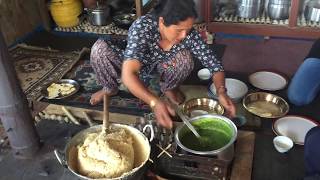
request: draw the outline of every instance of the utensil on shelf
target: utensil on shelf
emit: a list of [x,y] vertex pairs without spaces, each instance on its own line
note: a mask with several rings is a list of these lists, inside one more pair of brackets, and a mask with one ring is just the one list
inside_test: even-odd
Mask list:
[[109,24],[111,22],[108,22],[108,18],[110,15],[110,8],[107,4],[97,1],[96,6],[93,8],[86,8],[87,11],[89,15],[89,21],[91,25],[98,26],[105,26]]

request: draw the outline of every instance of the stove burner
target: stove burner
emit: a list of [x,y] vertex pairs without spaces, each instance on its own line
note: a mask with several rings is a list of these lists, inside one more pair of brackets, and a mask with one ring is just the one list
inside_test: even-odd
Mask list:
[[180,148],[173,142],[172,148],[168,149],[168,151],[172,157],[171,159],[168,155],[163,155],[155,161],[155,169],[166,175],[188,179],[207,179],[213,180],[211,179],[223,180],[227,179],[229,169],[230,161],[227,161],[219,159],[215,156],[202,156],[189,153],[184,151]]

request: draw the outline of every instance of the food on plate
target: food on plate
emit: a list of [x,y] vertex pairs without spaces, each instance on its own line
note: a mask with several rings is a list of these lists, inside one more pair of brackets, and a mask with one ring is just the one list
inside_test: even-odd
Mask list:
[[277,115],[282,112],[281,111],[277,105],[271,102],[259,101],[255,101],[257,102],[252,102],[252,103],[248,105],[248,109],[251,113],[261,115],[259,116],[266,117],[270,117],[274,115]]
[[79,173],[88,177],[93,178],[114,178],[119,177],[123,174],[133,169],[134,165],[134,156],[133,139],[130,133],[123,129],[114,129],[107,133],[102,133],[100,132],[88,134],[82,145],[78,145],[78,153],[77,157],[78,161],[78,169]]
[[76,90],[75,86],[73,84],[65,83],[52,83],[47,89],[48,94],[48,98],[51,99],[57,98],[57,97],[61,96],[65,96],[71,93]]

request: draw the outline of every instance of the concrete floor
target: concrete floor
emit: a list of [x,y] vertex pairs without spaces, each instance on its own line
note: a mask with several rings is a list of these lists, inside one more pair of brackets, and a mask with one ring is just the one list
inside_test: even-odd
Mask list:
[[[267,41],[263,41],[254,39],[217,39],[216,42],[226,44],[227,48],[223,58],[223,62],[228,75],[232,77],[236,77],[246,82],[248,74],[259,69],[272,69],[280,71],[290,76],[294,73],[298,66],[302,61],[312,43],[309,41],[300,40],[272,39]],[[255,130],[256,134],[254,159],[253,166],[252,179],[257,180],[289,180],[302,179],[304,174],[303,161],[303,146],[295,145],[294,148],[287,153],[283,154],[278,153],[274,148],[272,142],[274,135],[271,128],[272,120],[268,119],[261,119],[262,126]],[[98,37],[93,36],[87,37],[71,36],[60,36],[44,32],[40,32],[33,35],[24,41],[29,45],[42,46],[67,51],[74,50],[78,50],[84,47],[90,47]],[[0,179],[20,179],[24,176],[13,176],[19,172],[16,170],[25,165],[31,165],[25,162],[11,160],[7,161],[2,160],[0,163]],[[315,102],[308,106],[304,107],[297,107],[290,105],[291,108],[289,114],[295,114],[307,116],[316,120],[320,115],[318,110],[320,106],[319,97]],[[56,131],[43,132],[51,139],[55,137]],[[286,98],[286,90],[274,93]],[[59,177],[63,179],[68,179],[60,175]],[[21,166],[16,166],[15,163],[21,164]],[[46,176],[41,179],[48,179]]]

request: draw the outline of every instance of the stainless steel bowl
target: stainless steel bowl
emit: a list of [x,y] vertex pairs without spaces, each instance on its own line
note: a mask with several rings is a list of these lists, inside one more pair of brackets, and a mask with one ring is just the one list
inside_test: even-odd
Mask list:
[[275,4],[269,3],[268,6],[268,15],[271,19],[278,20],[282,20],[287,19],[289,18],[290,4]]
[[320,6],[316,7],[317,6],[308,6],[308,4],[305,8],[305,17],[307,21],[320,22]]
[[257,93],[252,93],[247,95],[243,100],[243,106],[251,113],[260,117],[267,118],[278,118],[283,116],[287,114],[289,110],[289,106],[287,102],[282,98],[273,94],[262,92],[255,92]]
[[197,98],[189,100],[183,104],[182,110],[185,115],[192,118],[200,115],[208,114],[212,114],[223,115],[224,111],[224,109],[222,105],[221,105],[216,101],[212,99],[206,98]]

